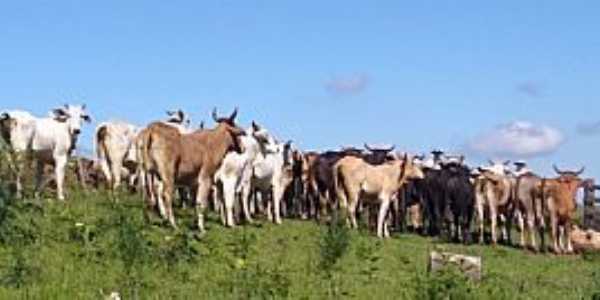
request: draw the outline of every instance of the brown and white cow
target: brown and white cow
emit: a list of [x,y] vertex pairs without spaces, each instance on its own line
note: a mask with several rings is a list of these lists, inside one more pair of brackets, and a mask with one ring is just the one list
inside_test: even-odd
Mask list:
[[[218,118],[215,109],[213,113],[213,118],[218,125],[213,129],[207,130],[198,130],[188,134],[183,134],[175,128],[160,122],[150,124],[141,134],[141,145],[143,173],[147,176],[158,176],[162,182],[165,213],[172,227],[176,227],[172,206],[172,201],[175,185],[187,186],[196,191],[196,209],[198,230],[205,232],[204,221],[204,212],[213,183],[214,176],[228,151],[240,151],[238,137],[245,132],[235,124],[235,118],[237,114],[237,108],[230,117]],[[156,186],[148,182],[147,188],[153,188]],[[156,203],[148,203],[152,208]]]
[[584,172],[585,168],[583,168],[578,171],[563,171],[554,166],[555,171],[559,176],[553,179],[543,179],[541,183],[543,194],[544,208],[549,216],[551,232],[551,236],[554,252],[558,254],[563,253],[573,253],[573,248],[571,238],[572,220],[576,211],[576,193],[581,186],[583,181],[579,176]]
[[336,191],[342,210],[347,209],[350,224],[353,228],[357,228],[356,215],[356,210],[360,199],[380,202],[380,206],[377,225],[377,234],[379,238],[389,237],[389,231],[384,223],[390,205],[394,200],[401,187],[410,179],[414,179],[423,178],[423,173],[419,167],[413,164],[412,159],[405,155],[402,160],[396,160],[375,166],[366,162],[361,158],[350,156],[345,157],[338,161],[334,166],[333,174]]

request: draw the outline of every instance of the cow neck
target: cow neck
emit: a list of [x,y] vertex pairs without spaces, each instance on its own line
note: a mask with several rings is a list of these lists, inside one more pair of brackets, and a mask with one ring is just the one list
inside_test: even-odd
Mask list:
[[219,124],[216,128],[208,130],[198,130],[191,134],[195,135],[199,135],[198,134],[206,136],[207,140],[209,146],[213,153],[218,154],[223,154],[218,156],[224,156],[225,154],[234,143],[233,138],[224,125]]

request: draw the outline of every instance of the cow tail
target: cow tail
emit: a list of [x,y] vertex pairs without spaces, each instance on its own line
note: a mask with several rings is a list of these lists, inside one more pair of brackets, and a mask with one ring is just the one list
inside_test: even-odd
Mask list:
[[345,186],[343,174],[341,174],[341,165],[337,164],[335,166],[334,164],[333,175],[333,181],[336,194],[337,197],[340,205],[343,210],[347,209],[348,204],[347,201],[347,197],[346,186]]
[[106,149],[105,140],[108,133],[108,130],[106,125],[101,125],[97,128],[94,143],[94,151],[98,160],[100,160],[106,157],[106,153],[107,153]]

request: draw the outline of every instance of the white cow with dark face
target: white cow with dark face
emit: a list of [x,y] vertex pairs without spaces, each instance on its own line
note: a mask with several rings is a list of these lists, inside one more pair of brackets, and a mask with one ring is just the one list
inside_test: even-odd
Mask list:
[[[8,132],[8,139],[12,150],[16,153],[30,151],[37,162],[36,195],[41,187],[44,166],[52,163],[55,167],[55,172],[57,187],[57,196],[58,200],[64,200],[64,181],[65,171],[68,159],[74,149],[84,121],[91,122],[90,118],[85,111],[85,105],[66,105],[52,111],[47,118],[37,118],[24,111],[10,111],[0,114],[0,118],[8,128],[4,128],[2,132]],[[17,192],[20,196],[22,191],[21,180],[21,163],[17,161]]]
[[251,182],[254,162],[260,156],[264,157],[266,154],[266,148],[271,138],[267,130],[252,121],[252,126],[246,130],[246,135],[240,137],[240,142],[242,149],[242,153],[238,153],[234,151],[228,153],[222,163],[215,175],[216,193],[217,200],[220,204],[221,215],[224,225],[230,227],[234,226],[233,210],[237,194],[240,194],[244,216],[248,222],[253,222],[250,214],[248,200],[251,190]]

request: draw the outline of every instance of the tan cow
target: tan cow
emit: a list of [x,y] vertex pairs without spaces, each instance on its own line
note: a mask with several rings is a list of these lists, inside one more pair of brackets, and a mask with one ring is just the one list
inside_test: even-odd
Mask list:
[[578,177],[584,172],[584,168],[578,171],[562,171],[553,165],[555,172],[560,176],[554,179],[543,179],[541,184],[543,193],[544,208],[549,216],[550,220],[551,234],[553,249],[556,254],[565,253],[572,253],[573,249],[571,237],[572,223],[572,219],[576,211],[576,194],[583,181]]
[[[217,124],[216,128],[209,130],[198,130],[188,134],[182,134],[178,129],[160,122],[152,123],[141,133],[142,145],[142,166],[144,174],[158,176],[162,184],[162,199],[164,199],[164,212],[172,226],[176,227],[172,206],[172,201],[175,185],[186,186],[196,190],[196,208],[198,229],[204,233],[204,212],[211,189],[215,173],[220,166],[227,152],[233,150],[239,151],[238,137],[245,132],[236,126],[235,121],[237,109],[228,118],[217,118],[216,108],[213,112],[213,118]],[[147,182],[147,188],[153,189],[156,185]]]
[[497,224],[499,218],[503,223],[502,233],[505,240],[509,240],[510,220],[512,217],[512,211],[514,207],[513,197],[512,180],[504,174],[499,174],[492,169],[480,168],[480,173],[479,177],[475,179],[475,195],[476,201],[475,203],[477,211],[479,226],[479,242],[484,243],[485,219],[485,211],[489,211],[489,218],[491,222],[491,232],[492,244],[497,244],[498,237],[497,232]]
[[422,170],[418,166],[414,165],[412,159],[406,156],[401,160],[395,160],[376,166],[368,164],[361,158],[349,156],[343,158],[334,165],[333,173],[335,188],[342,210],[347,209],[350,224],[353,228],[357,228],[356,215],[356,210],[360,199],[379,202],[380,206],[377,225],[377,234],[379,238],[389,237],[389,232],[384,224],[390,204],[394,201],[400,188],[410,179],[418,179],[424,177]]

